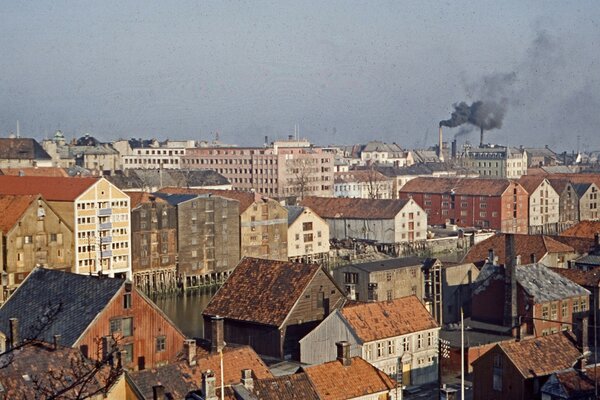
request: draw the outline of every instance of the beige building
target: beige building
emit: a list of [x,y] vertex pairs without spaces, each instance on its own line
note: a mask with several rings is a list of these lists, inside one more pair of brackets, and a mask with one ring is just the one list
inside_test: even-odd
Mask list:
[[529,194],[529,234],[554,234],[558,233],[559,216],[560,208],[560,196],[552,186],[548,180],[542,176],[522,176],[518,181]]
[[99,174],[104,171],[113,172],[121,169],[121,165],[119,153],[109,144],[100,142],[88,134],[78,139],[76,143],[67,143],[64,136],[61,131],[57,131],[52,139],[47,139],[42,142],[42,146],[51,157],[53,165],[58,167],[65,168],[76,166],[82,167]]
[[387,177],[381,173],[373,169],[368,169],[364,170],[353,170],[346,172],[341,172],[335,173],[334,188],[334,197],[340,197],[375,199],[388,199],[392,198],[392,194],[393,180]]
[[0,138],[0,168],[18,168],[41,167],[52,167],[52,160],[50,156],[35,139],[25,138],[14,138]]
[[527,152],[521,149],[492,145],[485,145],[485,146],[474,148],[469,148],[464,152],[462,160],[463,166],[479,173],[480,177],[502,179],[502,178],[517,179],[527,174]]
[[121,157],[122,169],[181,169],[181,157],[186,154],[186,149],[195,147],[195,140],[179,141],[166,141],[162,143],[156,140],[151,140],[146,147],[145,142],[136,141],[118,140],[112,146],[117,150]]
[[186,155],[181,158],[183,169],[212,169],[226,177],[230,182],[235,190],[253,191],[272,197],[283,197],[294,196],[303,197],[308,195],[325,196],[333,196],[333,184],[334,154],[318,147],[313,147],[307,140],[291,140],[287,141],[276,141],[270,147],[258,148],[220,147],[186,149]]
[[329,242],[329,227],[326,221],[313,212],[310,208],[298,206],[287,206],[288,218],[288,259],[292,261],[309,263],[313,262],[322,263],[327,261],[330,247]]
[[71,271],[74,259],[73,248],[73,232],[66,223],[48,204],[40,195],[0,195],[0,207],[3,211],[0,215],[0,270],[2,274],[2,290],[0,294],[0,300],[4,300],[23,280],[36,266]]
[[378,141],[371,141],[366,144],[360,152],[361,162],[366,163],[389,164],[400,167],[413,165],[414,161],[411,153],[402,149],[400,146],[395,143],[390,144]]
[[74,234],[74,264],[72,272],[83,274],[98,273],[131,278],[130,221],[130,198],[104,178],[74,178],[18,176],[0,176],[0,194],[41,194],[48,203],[62,218]]
[[579,221],[590,220],[599,220],[599,209],[600,201],[598,196],[599,188],[593,183],[573,183],[573,186],[579,198]]

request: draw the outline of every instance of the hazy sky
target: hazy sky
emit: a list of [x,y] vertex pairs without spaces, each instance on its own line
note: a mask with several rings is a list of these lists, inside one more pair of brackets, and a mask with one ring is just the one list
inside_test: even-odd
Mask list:
[[[32,1],[0,0],[0,136],[7,136],[20,120],[22,136],[44,138],[60,128],[68,138],[89,132],[101,140],[136,137],[211,139],[218,130],[222,141],[243,144],[261,144],[265,135],[272,139],[293,133],[295,123],[300,125],[300,134],[319,144],[364,142],[376,138],[408,147],[430,145],[436,138],[438,121],[449,118],[453,102],[485,99],[500,101],[508,107],[502,129],[488,133],[489,140],[514,145],[548,144],[558,149],[575,149],[579,135],[582,148],[600,148],[600,1],[406,1],[188,1]],[[477,132],[460,137],[477,142]],[[449,139],[461,128],[446,129]]]

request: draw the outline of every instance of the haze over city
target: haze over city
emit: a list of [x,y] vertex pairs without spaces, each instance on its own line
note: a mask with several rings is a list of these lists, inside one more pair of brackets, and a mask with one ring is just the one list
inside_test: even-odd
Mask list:
[[[299,125],[301,135],[318,144],[365,142],[374,138],[408,147],[425,147],[435,143],[438,123],[449,118],[455,103],[482,100],[501,104],[505,110],[501,128],[485,135],[488,141],[512,145],[549,145],[559,150],[576,150],[578,135],[582,147],[599,148],[600,104],[599,3],[594,1],[564,2],[505,1],[501,2],[405,2],[191,2],[163,3],[131,2],[1,1],[0,14],[0,71],[0,137],[15,131],[18,119],[22,136],[44,138],[61,129],[69,139],[88,132],[103,141],[133,137],[212,139],[217,131],[222,141],[244,145],[261,145],[266,135],[273,139],[293,133],[294,125]],[[448,137],[461,132],[459,140],[478,141],[478,128],[469,133],[470,124],[448,129]]]

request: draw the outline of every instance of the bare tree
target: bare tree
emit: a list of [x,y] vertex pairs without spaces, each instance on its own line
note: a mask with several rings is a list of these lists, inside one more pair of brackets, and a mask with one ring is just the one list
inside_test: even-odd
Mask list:
[[293,176],[291,184],[292,184],[291,188],[296,196],[301,199],[305,197],[310,191],[310,185],[313,160],[310,158],[295,158],[287,161],[287,165],[288,173]]

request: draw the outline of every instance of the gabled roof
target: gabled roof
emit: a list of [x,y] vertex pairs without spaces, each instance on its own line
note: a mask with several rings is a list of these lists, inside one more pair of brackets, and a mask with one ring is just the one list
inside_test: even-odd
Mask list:
[[325,400],[341,400],[350,399],[391,390],[396,387],[395,381],[389,377],[383,372],[359,357],[352,357],[350,366],[344,366],[341,362],[336,360],[318,365],[302,368],[309,378],[320,399]]
[[67,201],[71,202],[75,200],[90,187],[98,182],[98,178],[66,177],[11,176],[0,176],[0,194],[41,194],[44,199],[48,201]]
[[564,178],[558,178],[546,177],[551,185],[559,195],[566,189],[567,185],[571,184],[571,183],[568,179]]
[[341,314],[364,343],[383,339],[390,338],[439,327],[435,320],[416,296],[409,296],[389,301],[362,303],[354,303],[347,305],[341,310]]
[[526,175],[522,175],[518,180],[518,182],[530,195],[547,179],[543,176],[538,176],[534,175],[530,176]]
[[[572,368],[557,372],[542,386],[542,393],[550,393],[560,395],[558,398],[574,399],[594,399],[597,379],[597,373],[596,368],[600,367],[597,365],[589,365],[583,371]],[[554,387],[553,383],[557,383],[559,387]]]
[[600,268],[594,268],[587,271],[575,268],[552,268],[551,270],[556,273],[566,278],[575,283],[584,287],[600,287]]
[[392,153],[396,155],[400,155],[404,153],[404,150],[400,146],[395,143],[390,144],[379,141],[369,141],[364,147],[361,152],[383,152]]
[[305,208],[306,207],[296,206],[285,206],[288,212],[288,226],[292,225],[295,220],[304,212]]
[[26,210],[30,207],[31,203],[40,196],[34,195],[0,195],[0,213],[0,232],[5,233],[12,229],[16,223],[20,220]]
[[[84,357],[78,349],[60,346],[56,348],[46,342],[34,341],[0,356],[0,380],[2,388],[1,393],[5,399],[43,399],[56,398],[51,395],[63,394],[58,398],[89,398],[104,388],[108,390],[115,377],[110,378],[108,382],[102,378],[108,378],[108,371],[98,370],[94,376],[90,371],[95,371],[96,365]],[[72,388],[62,393],[65,388]]]
[[158,192],[174,194],[211,194],[238,201],[240,202],[240,213],[242,213],[248,209],[254,202],[262,200],[266,202],[266,199],[255,193],[233,190],[224,190],[202,189],[181,188],[175,187],[164,187]]
[[590,186],[592,186],[592,183],[573,183],[573,188],[580,198],[581,197],[589,190]]
[[302,206],[306,206],[310,208],[318,215],[322,218],[371,219],[392,219],[408,204],[410,200],[386,199],[371,199],[349,198],[319,197],[305,197],[300,203]]
[[386,176],[376,170],[353,170],[346,172],[338,172],[334,173],[334,181],[336,184],[345,183],[354,183],[363,182],[367,183],[374,182],[382,182],[390,180]]
[[295,373],[297,374],[288,375],[265,379],[259,379],[254,381],[254,388],[252,392],[260,399],[267,400],[320,400],[320,399],[315,389],[312,385],[306,373]]
[[561,233],[561,236],[581,237],[590,238],[594,238],[596,233],[600,233],[600,221],[592,221],[584,220],[586,221],[581,221],[575,225],[567,229]]
[[21,176],[26,176],[65,177],[69,176],[67,172],[63,168],[55,167],[29,167],[27,168],[2,168],[0,171],[0,175]]
[[[164,386],[166,394],[170,394],[172,399],[184,399],[188,393],[201,389],[202,373],[208,370],[220,371],[220,355],[216,352],[209,352],[210,345],[201,342],[196,351],[196,365],[191,367],[187,361],[182,359],[174,363],[155,368],[132,372],[128,374],[129,381],[133,383],[136,390],[144,399],[153,400],[153,386],[160,384]],[[268,368],[252,348],[248,346],[234,346],[229,344],[223,348],[224,384],[228,386],[240,382],[242,369],[252,369],[256,379],[266,379],[274,377]],[[220,373],[215,373],[216,386],[220,388],[221,382]]]
[[48,154],[35,139],[27,138],[0,138],[0,159],[10,159],[33,160],[51,160],[51,158]]
[[516,183],[507,179],[494,179],[472,178],[418,177],[407,182],[400,190],[400,192],[407,193],[429,193],[448,194],[453,193],[457,195],[464,195],[497,196],[502,195],[511,184]]
[[295,304],[311,281],[317,272],[322,269],[319,265],[260,259],[247,257],[242,259],[223,285],[214,296],[204,311],[202,315],[214,316],[218,315],[226,318],[257,323],[274,326],[279,326],[283,323]]
[[516,280],[529,296],[533,297],[536,303],[542,303],[580,296],[586,296],[591,293],[581,286],[559,274],[544,265],[540,263],[526,265],[520,265],[516,266]]
[[[536,261],[540,261],[547,253],[562,253],[577,252],[574,248],[566,244],[562,243],[555,238],[549,236],[539,235],[513,234],[515,249],[515,256],[520,255],[523,263],[528,263],[531,259],[531,254],[535,255]],[[489,249],[494,249],[494,256],[498,256],[498,264],[505,264],[506,260],[505,249],[506,234],[499,233],[477,244],[470,249],[463,259],[463,262],[477,263],[483,261],[488,257]]]
[[161,203],[165,203],[167,202],[163,199],[147,192],[125,192],[130,198],[130,206],[132,210],[139,206],[140,204],[153,203],[151,202]]
[[199,196],[195,194],[170,194],[161,192],[157,192],[152,194],[158,198],[163,200],[167,202],[172,206],[176,206],[181,203],[194,199]]
[[542,377],[561,370],[572,367],[576,360],[581,354],[577,348],[571,335],[565,332],[562,332],[532,339],[510,342],[502,342],[497,345],[508,357],[524,378]]
[[105,309],[111,300],[124,284],[124,280],[113,278],[83,275],[41,268],[35,268],[0,309],[0,331],[9,334],[9,319],[14,317],[18,318],[22,339],[37,339],[52,343],[54,334],[61,334],[61,342],[66,346],[73,346],[81,335],[101,311]]

